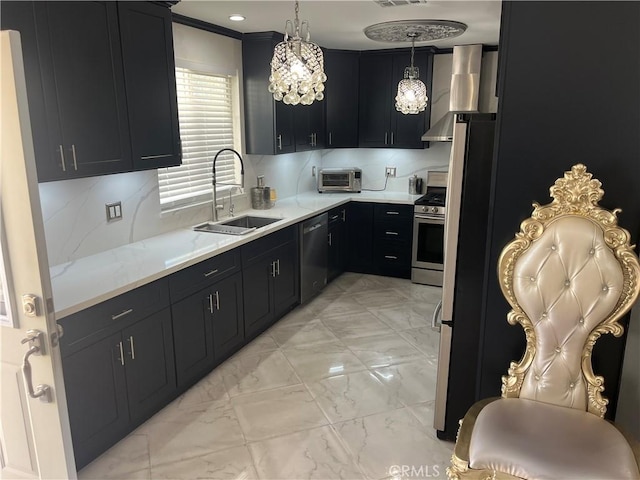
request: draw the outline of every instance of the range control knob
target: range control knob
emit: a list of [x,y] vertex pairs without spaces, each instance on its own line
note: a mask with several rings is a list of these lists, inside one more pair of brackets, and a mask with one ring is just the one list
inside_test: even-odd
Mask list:
[[432,207],[431,210],[432,213],[438,213],[438,207]]
[[422,211],[425,212],[427,211],[427,207],[426,206],[422,206]]

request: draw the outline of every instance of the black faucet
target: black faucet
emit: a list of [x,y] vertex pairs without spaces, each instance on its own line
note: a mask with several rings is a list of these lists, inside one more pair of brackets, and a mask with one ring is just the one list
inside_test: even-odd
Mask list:
[[226,151],[232,152],[236,155],[240,162],[241,166],[241,184],[220,184],[218,185],[231,186],[238,186],[244,189],[244,165],[243,160],[241,156],[236,150],[229,148],[225,148],[219,151],[218,151],[214,158],[212,165],[212,177],[213,203],[212,207],[213,215],[213,222],[218,221],[218,212],[217,214],[218,207],[217,202],[216,183],[216,170],[215,168],[217,159],[220,154]]

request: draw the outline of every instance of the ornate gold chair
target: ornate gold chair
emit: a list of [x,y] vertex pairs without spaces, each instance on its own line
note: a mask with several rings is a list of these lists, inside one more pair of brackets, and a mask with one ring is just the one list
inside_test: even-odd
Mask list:
[[603,418],[608,400],[602,397],[604,379],[592,371],[591,354],[596,340],[605,332],[619,337],[624,331],[618,321],[631,307],[640,292],[640,267],[627,231],[617,225],[617,209],[611,212],[597,205],[604,193],[598,180],[594,179],[583,164],[577,164],[549,189],[554,201],[544,206],[535,203],[531,218],[525,220],[514,240],[505,247],[499,260],[498,275],[502,291],[512,308],[507,319],[510,324],[521,323],[526,337],[526,350],[520,361],[511,363],[507,376],[502,377],[502,397],[483,400],[472,406],[461,423],[451,465],[447,472],[450,479],[468,478],[479,479],[639,479],[640,451],[637,442]]

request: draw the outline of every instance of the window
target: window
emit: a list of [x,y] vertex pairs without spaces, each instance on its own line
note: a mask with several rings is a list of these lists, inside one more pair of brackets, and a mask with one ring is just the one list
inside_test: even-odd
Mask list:
[[[224,148],[234,148],[234,130],[232,96],[232,80],[230,76],[201,73],[185,68],[177,67],[176,76],[179,123],[182,146],[182,165],[158,170],[161,209],[164,211],[211,201],[212,189],[212,163],[217,152]],[[225,152],[218,157],[216,164],[216,179],[218,184],[229,183],[239,183],[237,167],[232,152]],[[218,193],[231,187],[218,186]]]

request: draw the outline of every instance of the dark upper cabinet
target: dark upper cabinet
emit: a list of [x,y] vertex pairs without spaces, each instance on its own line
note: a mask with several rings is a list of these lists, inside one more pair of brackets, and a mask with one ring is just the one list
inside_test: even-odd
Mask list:
[[289,106],[294,110],[295,134],[296,151],[304,151],[325,148],[325,100],[321,101],[315,101],[310,105],[303,105]]
[[360,53],[356,51],[336,50],[326,50],[324,55],[327,80],[325,84],[326,132],[326,148],[353,148],[358,146],[358,121],[359,63]]
[[293,107],[274,100],[272,95],[268,90],[270,71],[270,63],[275,45],[283,40],[283,35],[275,32],[264,32],[243,35],[242,48],[244,95],[246,145],[247,153],[272,155],[280,153],[289,153],[295,151]]
[[177,165],[181,164],[181,154],[177,107],[177,101],[171,17],[171,12],[168,8],[148,2],[118,2],[118,11],[127,98],[128,115],[131,133],[132,156],[134,169],[139,170]]
[[[130,140],[116,3],[112,2],[36,2],[34,7],[40,65],[48,131],[48,155],[36,159],[40,181],[55,180],[131,170]],[[43,132],[33,132],[37,136]]]
[[[396,110],[395,103],[398,83],[403,77],[405,67],[410,66],[410,51],[400,51],[396,50],[384,52],[363,52],[360,57],[359,124],[359,147],[409,148],[422,148],[426,146],[420,138],[429,127],[430,109],[430,100],[427,104],[425,111],[414,115],[404,115]],[[427,95],[431,92],[433,58],[432,52],[416,49],[414,63],[419,68],[420,78],[427,87]]]
[[243,35],[242,45],[246,143],[247,153],[271,155],[324,148],[325,140],[324,100],[308,105],[289,105],[274,100],[272,95],[268,90],[270,71],[270,63],[275,46],[283,40],[283,35],[275,32],[262,32]]
[[168,8],[141,2],[18,2],[2,1],[1,6],[2,29],[14,29],[21,33],[29,107],[39,182],[123,172],[180,163],[180,152],[170,15]]

